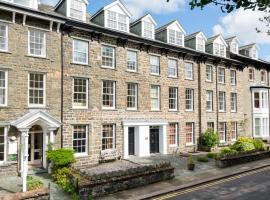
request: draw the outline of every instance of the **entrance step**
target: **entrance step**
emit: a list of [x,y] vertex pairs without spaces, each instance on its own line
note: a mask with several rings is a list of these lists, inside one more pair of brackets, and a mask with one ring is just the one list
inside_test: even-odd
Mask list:
[[48,173],[48,170],[43,168],[37,168],[33,169],[29,169],[28,173],[29,175],[42,174]]

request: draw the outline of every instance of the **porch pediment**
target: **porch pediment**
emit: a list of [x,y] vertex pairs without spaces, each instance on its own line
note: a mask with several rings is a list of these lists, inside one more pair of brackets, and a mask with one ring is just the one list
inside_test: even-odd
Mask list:
[[60,127],[61,123],[56,119],[49,114],[43,111],[39,110],[37,111],[33,111],[26,114],[18,119],[11,122],[11,125],[16,127],[18,129],[29,129],[34,125],[39,125],[44,127],[45,126],[52,129],[56,129]]

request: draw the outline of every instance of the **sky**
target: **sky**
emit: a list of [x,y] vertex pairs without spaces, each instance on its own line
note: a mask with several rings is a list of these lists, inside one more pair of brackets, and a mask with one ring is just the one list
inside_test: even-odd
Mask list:
[[[245,10],[238,10],[228,14],[221,11],[219,7],[212,5],[205,7],[202,11],[199,7],[191,11],[188,0],[172,0],[168,3],[164,0],[122,0],[126,7],[132,14],[132,21],[142,16],[147,13],[150,13],[156,21],[158,25],[157,27],[161,26],[173,20],[177,19],[185,30],[187,34],[190,34],[201,30],[208,38],[216,34],[222,34],[225,38],[233,36],[237,36],[240,42],[240,46],[253,43],[257,43],[260,49],[259,54],[260,58],[270,61],[270,37],[265,32],[267,27],[258,19],[265,16],[265,12]],[[93,14],[102,7],[112,2],[114,0],[89,0],[88,11]],[[59,1],[57,0],[40,0],[44,3],[54,5]],[[256,28],[260,29],[264,33],[257,33]]]

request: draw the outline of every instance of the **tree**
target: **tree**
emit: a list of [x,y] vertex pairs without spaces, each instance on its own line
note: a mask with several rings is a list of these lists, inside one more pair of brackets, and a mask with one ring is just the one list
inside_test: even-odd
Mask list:
[[[190,0],[189,6],[190,5],[192,10],[193,9],[197,7],[198,7],[202,9],[206,6],[212,4],[213,4],[220,7],[222,11],[222,12],[226,12],[229,13],[233,11],[241,8],[246,9],[250,9],[254,11],[256,10],[263,11],[269,11],[270,9],[270,1],[268,0]],[[171,0],[167,0],[168,3]]]

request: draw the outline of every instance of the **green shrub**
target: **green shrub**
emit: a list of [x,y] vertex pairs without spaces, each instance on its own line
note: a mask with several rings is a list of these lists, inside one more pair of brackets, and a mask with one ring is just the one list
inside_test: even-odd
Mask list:
[[43,187],[43,182],[40,180],[31,176],[27,176],[27,189],[28,191],[33,190],[39,189]]
[[249,138],[241,138],[235,142],[232,146],[231,149],[233,149],[239,152],[249,152],[255,150],[255,147],[253,143],[253,140]]
[[194,164],[194,161],[192,156],[189,156],[187,162],[189,164]]
[[236,155],[238,152],[235,150],[228,147],[224,148],[223,148],[220,153],[219,156],[222,157],[226,157]]
[[208,153],[207,156],[208,158],[215,159],[217,158],[217,153]]
[[260,151],[264,150],[265,146],[263,141],[260,139],[253,139],[253,144],[256,150]]
[[74,151],[71,149],[59,149],[55,150],[47,151],[47,158],[54,163],[54,167],[58,168],[59,167],[65,167],[69,166],[73,163],[75,162]]
[[205,147],[211,148],[215,146],[219,143],[219,135],[211,129],[207,129],[205,133],[203,134],[202,139],[202,145]]
[[55,182],[64,189],[68,186],[68,181],[67,176],[70,172],[70,169],[66,167],[62,167],[64,168],[55,168],[53,171],[52,177]]
[[204,156],[200,156],[202,157],[198,157],[197,160],[197,161],[202,162],[209,162],[209,161],[208,157]]

